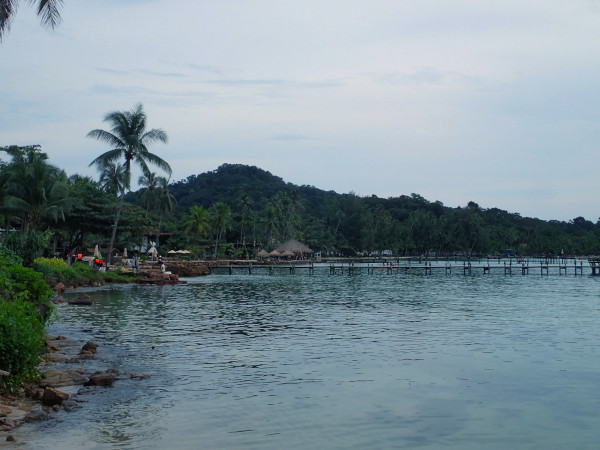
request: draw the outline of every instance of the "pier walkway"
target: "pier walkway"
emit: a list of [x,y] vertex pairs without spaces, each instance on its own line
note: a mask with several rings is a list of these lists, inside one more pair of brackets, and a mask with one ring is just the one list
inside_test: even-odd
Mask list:
[[471,261],[445,261],[441,260],[429,261],[405,259],[401,260],[369,263],[348,261],[344,262],[317,263],[309,262],[287,262],[266,264],[262,263],[211,264],[208,266],[210,273],[223,274],[245,273],[249,274],[258,273],[289,273],[304,272],[312,275],[317,270],[328,270],[330,274],[353,274],[357,272],[393,274],[402,273],[420,273],[431,274],[435,272],[443,272],[447,274],[454,272],[470,275],[477,273],[488,274],[492,272],[500,272],[505,275],[538,273],[543,276],[552,274],[563,275],[570,273],[576,275],[584,275],[584,267],[590,267],[593,275],[600,275],[600,258],[578,259],[513,259],[509,260],[491,259],[483,259]]

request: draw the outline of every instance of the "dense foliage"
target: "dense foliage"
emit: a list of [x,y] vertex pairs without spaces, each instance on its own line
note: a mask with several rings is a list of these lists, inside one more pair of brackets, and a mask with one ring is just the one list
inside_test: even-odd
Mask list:
[[[39,256],[65,256],[69,253],[83,252],[97,245],[106,248],[114,240],[114,249],[142,249],[150,241],[157,242],[159,251],[164,253],[170,249],[189,249],[195,257],[251,257],[260,249],[270,250],[291,238],[297,239],[325,255],[353,256],[371,254],[418,255],[500,255],[508,253],[520,255],[588,255],[600,253],[600,224],[578,217],[568,222],[539,220],[495,208],[485,209],[473,201],[462,207],[450,208],[438,201],[430,201],[416,194],[389,198],[367,197],[321,190],[312,186],[297,186],[256,167],[226,163],[215,170],[170,184],[166,178],[144,169],[139,181],[141,189],[127,194],[132,167],[115,162],[124,155],[122,151],[102,155],[94,160],[100,171],[99,181],[74,175],[68,178],[59,170],[50,166],[38,147],[3,147],[12,160],[0,165],[0,203],[5,229],[15,231],[3,234],[2,241],[22,257],[26,266]],[[47,175],[46,185],[59,187],[52,198],[38,198],[29,186],[32,174],[27,175],[26,161],[35,162],[38,172]],[[152,153],[137,154],[156,162]]]
[[83,263],[75,262],[71,267],[53,264],[48,264],[41,259],[34,261],[33,269],[40,274],[47,283],[54,285],[61,282],[67,286],[88,286],[96,283],[100,284],[109,283],[122,283],[131,282],[135,279],[133,274],[124,272],[120,270],[101,272],[95,268]]
[[189,177],[172,185],[171,193],[177,201],[176,215],[183,215],[196,205],[207,209],[218,202],[228,205],[233,212],[233,221],[224,238],[238,247],[248,246],[269,248],[292,237],[302,240],[314,249],[328,253],[348,255],[376,253],[386,251],[401,255],[420,254],[503,254],[508,252],[525,255],[573,254],[600,254],[600,226],[580,217],[569,222],[549,221],[525,217],[496,208],[486,209],[471,201],[465,207],[449,208],[438,201],[431,202],[416,194],[390,198],[368,197],[324,191],[311,186],[296,186],[256,167],[225,164],[214,171]]
[[36,367],[40,360],[40,354],[44,350],[45,332],[45,319],[47,311],[52,308],[50,300],[53,294],[48,284],[44,282],[41,275],[33,270],[20,266],[20,258],[4,247],[0,245],[0,369],[9,372],[10,376],[2,379],[0,387],[9,391],[18,388],[24,382],[35,377],[37,373]]

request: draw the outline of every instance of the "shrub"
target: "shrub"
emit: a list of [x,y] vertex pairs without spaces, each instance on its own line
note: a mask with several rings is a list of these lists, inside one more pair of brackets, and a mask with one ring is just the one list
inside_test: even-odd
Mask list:
[[34,264],[39,263],[55,267],[68,267],[68,266],[67,262],[62,259],[54,257],[52,258],[47,258],[42,257],[35,259]]
[[0,298],[0,369],[10,372],[10,376],[2,379],[2,387],[10,392],[18,388],[26,381],[33,379],[37,376],[36,366],[40,363],[40,355],[44,348],[45,334],[44,326],[41,317],[33,303],[20,301],[10,301]]
[[41,275],[34,270],[20,266],[0,267],[0,296],[6,300],[21,301],[32,303],[36,308],[42,304],[51,305],[51,299],[54,293],[50,287],[43,279]]
[[24,266],[30,266],[38,255],[43,254],[44,252],[49,246],[52,235],[52,231],[48,230],[42,232],[33,230],[26,234],[16,233],[9,233],[5,240],[4,245],[22,258]]
[[0,245],[0,265],[9,266],[16,265],[21,266],[23,261],[21,257],[20,257],[13,251],[3,245]]

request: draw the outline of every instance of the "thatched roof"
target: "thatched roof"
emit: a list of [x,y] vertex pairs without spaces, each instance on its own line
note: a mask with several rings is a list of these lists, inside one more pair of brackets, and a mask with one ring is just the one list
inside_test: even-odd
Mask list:
[[270,256],[274,257],[278,257],[282,256],[280,252],[276,250],[274,250],[270,252],[269,255]]
[[294,257],[295,254],[292,252],[288,250],[287,250],[282,253],[283,258],[284,257]]
[[305,245],[294,239],[292,239],[279,246],[276,250],[282,252],[289,251],[295,253],[315,253],[310,248]]
[[269,253],[264,250],[260,250],[257,254],[256,256],[261,257],[265,257],[269,256]]

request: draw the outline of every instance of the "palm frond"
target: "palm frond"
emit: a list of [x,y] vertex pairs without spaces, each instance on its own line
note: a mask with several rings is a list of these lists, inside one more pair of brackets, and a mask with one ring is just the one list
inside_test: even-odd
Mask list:
[[0,40],[5,32],[9,31],[11,19],[15,13],[17,9],[18,5],[18,1],[14,0],[4,0],[0,2]]
[[116,149],[110,150],[102,154],[93,160],[88,167],[95,166],[101,171],[108,165],[112,164],[121,159],[124,152],[123,149],[118,148]]
[[123,141],[119,136],[101,129],[97,129],[90,131],[86,136],[100,141],[105,142],[112,146],[117,147],[123,147],[126,145]]
[[164,171],[171,176],[172,170],[169,164],[164,160],[158,156],[152,153],[146,151],[140,155],[142,157],[149,162],[154,165],[158,167]]
[[[60,6],[62,6],[63,0],[38,0],[37,13],[40,18],[42,24],[49,27],[53,29],[57,25],[61,22],[60,11]],[[29,0],[29,3],[32,4],[36,2],[36,0]]]

